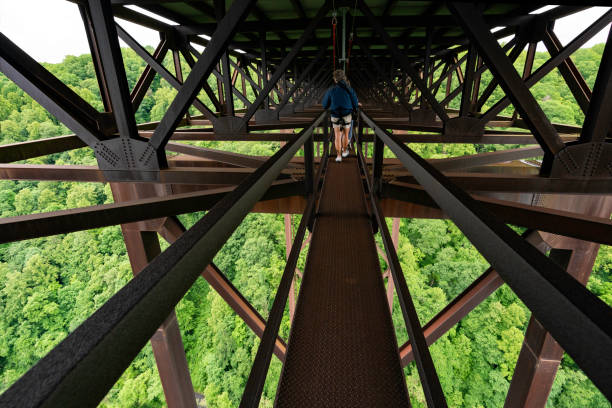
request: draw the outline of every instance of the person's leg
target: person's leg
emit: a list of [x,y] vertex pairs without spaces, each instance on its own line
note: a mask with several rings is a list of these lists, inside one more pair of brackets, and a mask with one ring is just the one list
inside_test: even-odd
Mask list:
[[342,129],[339,127],[334,127],[335,141],[335,146],[337,154],[337,159],[341,157],[342,147]]
[[343,157],[347,157],[348,155],[348,137],[350,130],[350,124],[352,119],[351,115],[348,115],[343,118],[345,125],[342,130],[342,147]]
[[348,148],[348,137],[350,130],[350,126],[345,126],[343,129],[343,150],[347,150]]

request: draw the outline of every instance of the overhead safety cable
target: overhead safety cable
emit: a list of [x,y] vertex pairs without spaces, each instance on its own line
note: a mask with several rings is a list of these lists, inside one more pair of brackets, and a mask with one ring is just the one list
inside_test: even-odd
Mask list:
[[348,75],[350,64],[350,57],[353,44],[355,25],[355,17],[357,6],[357,0],[355,0],[355,2],[352,15],[351,27],[349,35],[349,41],[348,50],[346,58],[346,72]]
[[337,34],[337,12],[335,8],[335,3],[334,6],[332,14],[332,39],[333,59],[332,57],[333,65],[333,71],[337,70],[336,69],[336,40]]

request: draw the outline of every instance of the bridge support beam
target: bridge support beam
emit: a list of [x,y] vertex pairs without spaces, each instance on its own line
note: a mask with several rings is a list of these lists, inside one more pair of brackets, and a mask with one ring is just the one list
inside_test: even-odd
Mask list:
[[[151,338],[151,343],[168,408],[174,408],[197,407],[195,396],[176,315],[174,309]],[[152,259],[161,253],[157,232],[146,225],[151,221],[120,225],[133,272],[136,276]],[[122,183],[120,184],[111,184],[114,198],[118,202],[142,198],[155,194],[157,189],[153,185],[131,184]]]

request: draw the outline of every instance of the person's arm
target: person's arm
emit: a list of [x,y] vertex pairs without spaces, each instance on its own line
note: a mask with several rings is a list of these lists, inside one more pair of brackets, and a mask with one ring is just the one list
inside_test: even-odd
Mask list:
[[325,94],[321,102],[324,109],[329,109],[331,102],[330,91],[332,90],[328,90]]
[[350,91],[353,108],[354,110],[358,110],[359,104],[358,99],[354,90],[354,89],[351,88],[351,93]]

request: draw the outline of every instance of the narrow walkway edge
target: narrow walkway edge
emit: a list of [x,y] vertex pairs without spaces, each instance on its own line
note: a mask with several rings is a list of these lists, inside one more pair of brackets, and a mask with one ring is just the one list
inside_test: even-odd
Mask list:
[[353,156],[339,164],[330,159],[323,189],[289,341],[286,360],[278,387],[276,407],[410,407],[403,373],[401,369],[397,343],[389,310],[357,162]]

